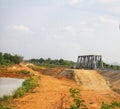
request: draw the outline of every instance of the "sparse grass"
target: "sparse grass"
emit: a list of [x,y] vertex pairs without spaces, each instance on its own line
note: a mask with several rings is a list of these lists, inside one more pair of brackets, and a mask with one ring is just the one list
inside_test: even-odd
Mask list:
[[45,69],[48,68],[46,69],[52,68],[65,67],[67,68],[67,66],[60,65],[50,64],[34,64],[34,66],[32,65],[28,65],[28,67],[36,71],[43,70],[41,69]]
[[70,68],[68,66],[62,65],[49,64],[34,64],[42,68],[52,68],[63,67]]
[[12,109],[8,107],[8,103],[9,105],[12,101],[13,97],[8,95],[9,96],[5,95],[2,97],[0,97],[0,109]]
[[45,68],[51,68],[62,67],[61,65],[48,64],[35,64],[38,66]]
[[13,97],[9,95],[5,95],[2,97],[0,97],[0,101],[10,102],[11,101]]
[[39,71],[38,72],[44,69],[45,69],[45,67],[34,65],[35,66],[31,65],[26,66],[28,67],[35,71]]
[[5,106],[7,105],[0,105],[0,109],[12,109],[8,107]]
[[110,86],[111,90],[115,91],[116,93],[120,94],[120,88],[115,88],[112,86]]
[[26,70],[22,70],[17,72],[18,74],[29,75],[33,75],[31,76],[35,75],[31,72]]

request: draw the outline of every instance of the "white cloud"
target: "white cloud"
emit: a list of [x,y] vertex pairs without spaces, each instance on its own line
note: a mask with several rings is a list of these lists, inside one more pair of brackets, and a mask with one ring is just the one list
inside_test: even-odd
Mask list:
[[80,3],[81,0],[69,0],[69,4],[73,6]]
[[106,3],[119,2],[119,0],[96,0],[99,2]]
[[110,11],[116,14],[120,15],[120,7],[113,7],[109,9]]
[[72,26],[70,25],[68,25],[64,27],[63,30],[67,32],[73,32],[74,31]]
[[100,19],[100,21],[107,23],[109,23],[117,25],[119,24],[119,21],[115,20],[111,18],[107,18],[107,17],[102,16],[98,19]]
[[94,32],[96,30],[92,28],[83,27],[85,28],[82,28],[82,31],[85,32]]
[[21,24],[22,25],[11,25],[13,26],[9,25],[8,28],[9,29],[11,29],[19,31],[30,31],[30,28],[26,26]]
[[95,30],[93,26],[92,25],[90,26],[87,24],[83,22],[84,23],[79,24],[81,25],[75,26],[73,27],[72,25],[68,25],[63,27],[63,31],[66,33],[69,33],[71,35],[76,35],[82,33],[80,32],[84,33],[89,32],[94,32]]

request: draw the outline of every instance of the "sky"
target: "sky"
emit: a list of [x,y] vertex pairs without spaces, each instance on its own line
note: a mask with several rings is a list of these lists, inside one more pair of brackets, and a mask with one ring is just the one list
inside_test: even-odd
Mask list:
[[18,54],[24,56],[24,59],[37,58],[41,57],[46,58],[51,57],[49,58],[56,59],[63,58],[63,59],[76,61],[79,55],[102,55],[104,62],[111,63],[115,62],[120,63],[120,30],[119,26],[120,22],[120,0],[0,0],[0,51],[5,53],[5,52],[13,54]]

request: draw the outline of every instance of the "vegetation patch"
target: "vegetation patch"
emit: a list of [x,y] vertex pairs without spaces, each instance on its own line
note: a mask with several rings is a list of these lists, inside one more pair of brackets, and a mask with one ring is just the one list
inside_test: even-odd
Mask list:
[[14,92],[13,97],[14,98],[16,98],[21,97],[25,95],[25,93],[34,88],[38,86],[38,78],[39,80],[38,76],[34,76],[34,77],[27,79],[23,82],[22,86],[20,87]]
[[65,108],[68,109],[88,109],[84,103],[85,101],[81,98],[80,91],[78,88],[70,88],[69,91],[71,95],[71,96],[73,99],[74,104],[71,104],[69,108]]
[[108,64],[103,62],[103,64],[104,68],[116,70],[120,70],[120,65],[114,65]]
[[[73,102],[75,103],[71,104],[69,108],[65,108],[68,109],[88,109],[84,103],[86,102],[81,98],[80,91],[78,88],[70,88],[69,91],[71,95],[72,99],[73,97]],[[113,101],[109,104],[102,102],[101,108],[99,109],[115,109],[118,108],[116,109],[120,108],[120,102],[114,101]],[[94,103],[89,103],[92,104]]]
[[102,102],[102,104],[101,109],[111,109],[120,108],[120,103],[116,101],[113,101],[109,104]]
[[52,58],[44,59],[43,58],[37,59],[33,59],[35,58],[28,60],[26,61],[29,62],[45,67],[46,67],[50,68],[48,67],[53,68],[55,67],[58,66],[56,67],[60,66],[73,67],[75,64],[75,62],[62,59],[50,59]]
[[47,68],[37,65],[29,65],[26,67],[28,67],[35,71],[39,71],[38,72],[42,70],[45,70]]

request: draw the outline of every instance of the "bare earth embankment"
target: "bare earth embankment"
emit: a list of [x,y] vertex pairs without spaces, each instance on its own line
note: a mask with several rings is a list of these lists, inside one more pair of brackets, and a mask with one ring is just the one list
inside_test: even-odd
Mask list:
[[110,82],[111,86],[114,88],[119,88],[120,90],[120,70],[101,70],[100,73],[106,80]]
[[[91,70],[75,70],[71,69],[64,71],[60,70],[56,70],[59,68],[54,68],[54,70],[52,70],[52,72],[54,76],[44,75],[45,71],[49,71],[45,69],[38,72],[39,71],[35,71],[22,64],[21,66],[17,68],[17,67],[14,69],[25,69],[32,72],[37,75],[40,75],[39,86],[32,91],[34,93],[29,93],[23,97],[14,100],[15,102],[14,104],[16,108],[21,109],[64,109],[68,107],[71,103],[71,100],[69,90],[70,87],[77,88],[79,88],[81,91],[82,98],[86,101],[85,103],[89,109],[100,109],[101,103],[103,101],[108,103],[112,101],[112,100],[116,100],[120,101],[120,95],[119,95],[112,91],[110,89],[107,82],[105,80],[97,71]],[[58,72],[61,71],[63,72]]]

